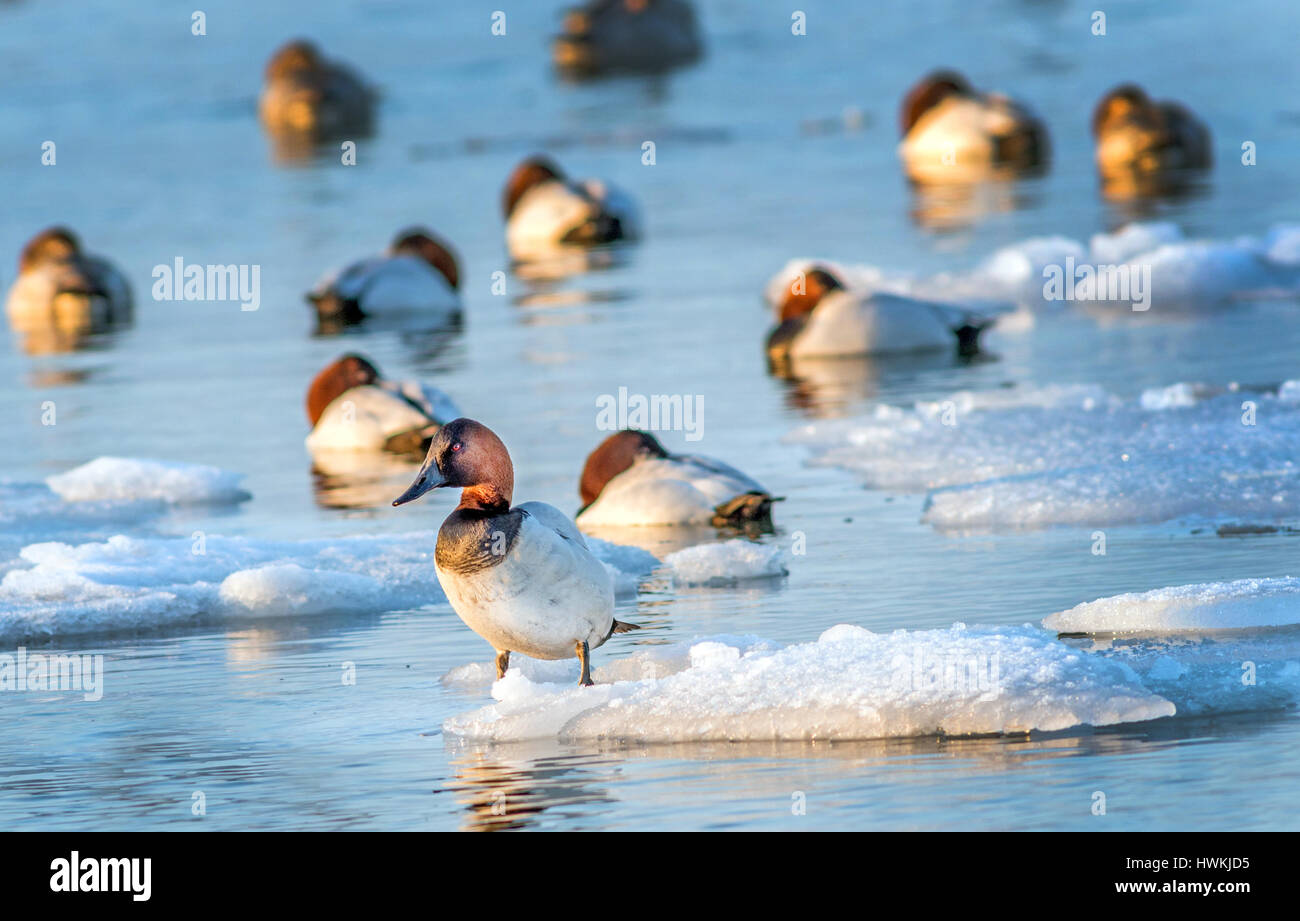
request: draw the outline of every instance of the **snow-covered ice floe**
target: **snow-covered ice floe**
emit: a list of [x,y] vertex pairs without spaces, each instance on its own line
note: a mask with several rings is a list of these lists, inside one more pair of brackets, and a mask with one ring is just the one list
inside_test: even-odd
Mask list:
[[[505,677],[490,686],[496,703],[444,722],[445,733],[478,741],[610,739],[641,742],[831,740],[1048,731],[1149,720],[1174,715],[1175,705],[1144,687],[1129,666],[1075,649],[1035,627],[971,627],[878,634],[857,626],[841,625],[825,631],[817,641],[783,647],[751,637],[714,637],[688,644],[642,648],[631,655],[603,663],[594,671],[595,688],[575,687],[576,663],[532,661],[520,656]],[[447,686],[480,689],[491,680],[490,665],[476,664],[458,668],[443,679]]]
[[239,503],[252,497],[238,486],[243,475],[204,465],[129,458],[101,457],[73,469],[47,478],[47,483],[52,491],[68,502],[157,500],[171,505]]
[[741,539],[733,539],[719,543],[698,545],[669,554],[664,560],[676,584],[692,586],[729,586],[743,581],[776,578],[787,574],[782,548]]
[[[436,531],[296,541],[278,541],[206,535],[198,548],[193,538],[114,536],[105,541],[74,545],[58,542],[35,543],[22,548],[19,563],[0,578],[0,637],[47,637],[131,629],[147,629],[230,618],[294,616],[343,612],[381,612],[408,609],[445,601],[433,565]],[[594,541],[593,552],[615,572],[617,581],[636,589],[636,578],[658,563],[649,553]]]
[[1201,632],[1300,625],[1300,578],[1287,577],[1192,584],[1101,598],[1049,616],[1043,620],[1043,626],[1063,633],[1099,634]]
[[[887,292],[936,300],[956,301],[977,308],[1001,303],[1028,311],[1054,310],[1073,304],[1132,312],[1132,300],[1119,301],[1111,295],[1119,281],[1141,277],[1149,298],[1144,308],[1155,311],[1201,309],[1252,297],[1294,296],[1300,292],[1300,225],[1277,225],[1260,237],[1242,237],[1231,240],[1188,240],[1175,223],[1138,221],[1112,234],[1096,234],[1086,243],[1062,236],[1029,238],[998,250],[969,271],[921,277],[887,272],[870,265],[846,265],[823,260],[793,259],[769,281],[764,293],[770,303],[779,303],[796,275],[813,262],[829,267],[851,290]],[[1061,290],[1048,293],[1045,288],[1051,278],[1063,279]]]
[[1178,383],[1125,401],[1091,385],[955,393],[946,399],[907,408],[882,405],[860,419],[814,422],[792,431],[785,440],[810,446],[815,465],[842,467],[861,477],[869,488],[927,494],[922,519],[940,529],[975,531],[1031,529],[1056,525],[1097,526],[1192,519],[1275,524],[1300,520],[1300,382],[1290,381],[1272,393]]

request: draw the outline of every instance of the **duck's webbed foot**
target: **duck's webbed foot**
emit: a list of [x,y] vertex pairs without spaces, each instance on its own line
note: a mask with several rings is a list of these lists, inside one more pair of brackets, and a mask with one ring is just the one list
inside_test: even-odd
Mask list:
[[498,650],[495,661],[497,678],[499,679],[505,676],[507,670],[509,665],[510,650]]
[[581,672],[579,682],[579,686],[593,686],[593,682],[590,675],[589,658],[590,653],[587,641],[578,641],[575,645],[576,653],[581,665]]

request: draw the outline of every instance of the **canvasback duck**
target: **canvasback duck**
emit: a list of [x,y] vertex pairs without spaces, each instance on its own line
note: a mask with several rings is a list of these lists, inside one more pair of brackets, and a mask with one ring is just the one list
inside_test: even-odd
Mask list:
[[508,250],[517,260],[554,253],[556,249],[568,245],[594,245],[632,238],[637,235],[637,219],[635,206],[626,194],[599,180],[569,181],[555,163],[545,157],[535,156],[524,161],[511,174],[504,189],[503,202]]
[[63,227],[51,227],[37,234],[25,245],[19,257],[18,276],[9,290],[6,302],[6,312],[12,327],[22,334],[56,341],[73,348],[83,336],[104,331],[129,322],[132,316],[132,299],[129,285],[124,275],[104,259],[85,253],[75,233]]
[[778,322],[766,341],[769,358],[776,363],[788,358],[841,357],[956,349],[961,356],[978,354],[978,336],[992,321],[960,308],[891,293],[850,290],[830,269],[815,262],[802,265],[781,288],[781,297],[773,299]]
[[592,0],[584,5],[566,10],[563,21],[563,32],[554,41],[553,58],[558,69],[569,76],[588,76],[625,71],[656,72],[693,61],[700,55],[701,43],[693,7],[685,0]]
[[442,422],[459,416],[459,410],[450,398],[436,388],[413,381],[394,382],[383,379],[375,365],[359,354],[350,353],[342,356],[318,373],[309,386],[306,398],[307,415],[313,427],[305,442],[311,452],[352,451],[387,451],[397,453],[424,453]]
[[278,49],[267,64],[264,85],[259,104],[259,114],[268,130],[310,137],[319,140],[336,138],[349,134],[365,135],[372,126],[375,93],[346,65],[326,59],[314,44],[305,40],[293,40]]
[[1029,169],[1047,161],[1048,152],[1046,128],[1026,107],[1004,96],[976,92],[961,74],[941,69],[926,76],[907,93],[901,106],[901,142],[899,151],[909,177],[919,182],[963,182],[1002,172]]
[[361,260],[322,278],[305,297],[316,309],[319,323],[326,328],[359,323],[368,316],[391,315],[408,315],[430,320],[435,325],[451,321],[460,315],[459,278],[458,263],[449,246],[424,228],[412,228],[399,233],[385,254]]
[[460,503],[440,527],[435,550],[435,569],[440,583],[458,617],[495,648],[498,679],[507,672],[511,651],[546,660],[578,657],[581,667],[579,685],[591,686],[589,654],[614,634],[638,628],[613,619],[614,585],[604,565],[593,555],[574,523],[554,506],[531,501],[512,508],[513,466],[505,444],[490,429],[474,420],[459,418],[443,426],[434,438],[423,465],[409,489],[392,502],[395,507],[414,500],[435,488],[461,487]]
[[718,527],[771,526],[771,504],[778,500],[752,478],[722,462],[709,457],[669,454],[652,434],[628,428],[609,436],[588,456],[580,478],[579,491],[583,506],[575,519],[582,526],[714,525]]
[[1123,84],[1111,90],[1097,103],[1092,120],[1092,132],[1096,141],[1096,162],[1102,174],[1127,171],[1146,173],[1172,169],[1198,169],[1210,166],[1212,158],[1210,133],[1207,127],[1182,105],[1174,102],[1153,100],[1136,84]]

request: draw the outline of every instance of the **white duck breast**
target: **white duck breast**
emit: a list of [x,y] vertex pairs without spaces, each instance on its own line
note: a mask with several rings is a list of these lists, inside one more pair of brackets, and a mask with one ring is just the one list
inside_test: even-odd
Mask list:
[[[456,418],[459,414],[450,398],[433,388],[413,382],[385,383],[381,385],[370,385],[351,388],[333,400],[324,410],[305,442],[310,451],[381,451],[389,439],[396,435],[428,426],[435,421]],[[402,394],[407,390],[419,395],[418,406]],[[444,414],[429,412],[438,406]]]
[[937,166],[952,164],[952,158],[962,161],[988,162],[994,158],[993,137],[1008,133],[1014,128],[1015,120],[1009,111],[980,99],[950,97],[921,115],[900,146],[906,159]]
[[[580,532],[561,511],[545,503],[527,502],[497,517],[481,520],[482,532],[466,531],[455,541],[454,515],[440,530],[435,567],[442,587],[458,617],[496,649],[516,651],[537,659],[574,658],[576,642],[586,641],[593,650],[604,643],[613,629],[614,590],[612,580],[604,565],[590,552]],[[495,559],[491,558],[494,540],[505,546]]]
[[822,298],[793,340],[790,352],[793,357],[838,356],[908,352],[955,348],[957,343],[953,326],[961,324],[960,312],[945,306],[892,294],[880,293],[862,296],[846,291],[833,291]]
[[721,461],[701,456],[679,455],[667,458],[643,457],[607,483],[595,500],[576,518],[581,524],[595,526],[636,526],[708,524],[712,522],[717,507],[740,495],[751,492],[767,492],[756,481]]
[[401,255],[388,257],[377,257],[353,264],[340,272],[327,276],[318,283],[312,294],[322,294],[332,288],[341,299],[356,300],[363,313],[372,314],[411,312],[428,313],[433,312],[454,313],[460,309],[460,298],[444,276],[424,260],[413,256]]
[[[90,330],[99,330],[111,324],[129,321],[132,311],[130,289],[123,275],[106,261],[93,257],[82,257],[82,269],[60,264],[43,266],[20,275],[9,290],[6,302],[6,312],[13,324],[20,329],[53,325],[59,327],[75,326]],[[93,282],[103,291],[103,295],[68,297],[66,305],[61,299],[61,292],[69,287],[79,288],[87,282]]]
[[539,248],[552,247],[562,242],[568,234],[602,214],[619,220],[625,237],[635,236],[637,220],[634,204],[626,194],[596,179],[573,184],[551,179],[528,190],[517,203],[508,221],[506,231],[507,244],[512,253],[526,252]]

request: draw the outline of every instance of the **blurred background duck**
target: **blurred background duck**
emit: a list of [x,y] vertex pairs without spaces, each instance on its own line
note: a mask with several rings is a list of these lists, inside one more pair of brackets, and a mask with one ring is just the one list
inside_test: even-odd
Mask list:
[[461,415],[452,399],[435,387],[416,381],[386,381],[372,362],[357,353],[347,353],[321,370],[311,382],[306,397],[307,416],[313,428],[306,440],[307,447],[317,458],[329,452],[389,452],[423,457],[433,436],[442,424]]
[[767,352],[775,367],[790,359],[844,357],[946,351],[965,356],[978,354],[980,333],[993,321],[963,308],[885,292],[850,289],[830,266],[814,262],[795,262],[786,266],[768,285],[768,297],[774,308],[778,324],[767,337]]
[[900,117],[902,140],[899,150],[906,172],[914,181],[941,183],[974,181],[1033,169],[1047,163],[1048,144],[1045,126],[1024,106],[1003,95],[975,91],[960,73],[941,69],[922,78],[904,97]]
[[630,239],[637,235],[638,221],[635,205],[626,194],[604,182],[592,179],[571,182],[553,161],[543,156],[532,156],[522,163],[509,175],[503,195],[503,210],[507,222],[506,231],[507,245],[512,257],[522,261],[554,255],[570,246],[590,246]]
[[657,72],[694,61],[701,54],[701,40],[693,8],[687,0],[592,0],[585,4],[565,11],[561,35],[554,40],[553,55],[556,68],[568,76],[583,77],[620,72]]
[[408,316],[430,326],[453,322],[460,315],[459,270],[457,259],[447,244],[424,228],[412,228],[399,232],[385,254],[364,259],[327,274],[305,297],[316,309],[320,329],[327,331],[361,322],[369,317],[390,316]]
[[66,227],[52,227],[37,234],[24,247],[19,257],[18,276],[8,292],[6,311],[11,326],[21,336],[25,351],[36,353],[64,351],[78,347],[88,335],[103,332],[131,321],[132,299],[129,285],[124,275],[107,261],[84,252],[76,235]]
[[676,455],[669,453],[651,433],[627,428],[608,437],[587,457],[580,479],[579,490],[583,506],[574,520],[582,527],[623,527],[701,525],[771,529],[771,506],[776,499],[755,480],[720,460],[696,455]]
[[1176,193],[1184,188],[1190,178],[1186,171],[1204,170],[1212,164],[1211,132],[1194,114],[1178,103],[1152,100],[1142,88],[1134,84],[1123,84],[1109,91],[1097,104],[1092,119],[1092,131],[1096,144],[1096,161],[1107,197],[1123,198]]
[[266,67],[264,85],[259,104],[259,114],[268,131],[283,142],[279,152],[291,158],[303,153],[305,148],[316,142],[353,135],[363,136],[369,133],[373,125],[376,94],[349,66],[325,58],[313,43],[299,39],[287,43],[275,52]]

